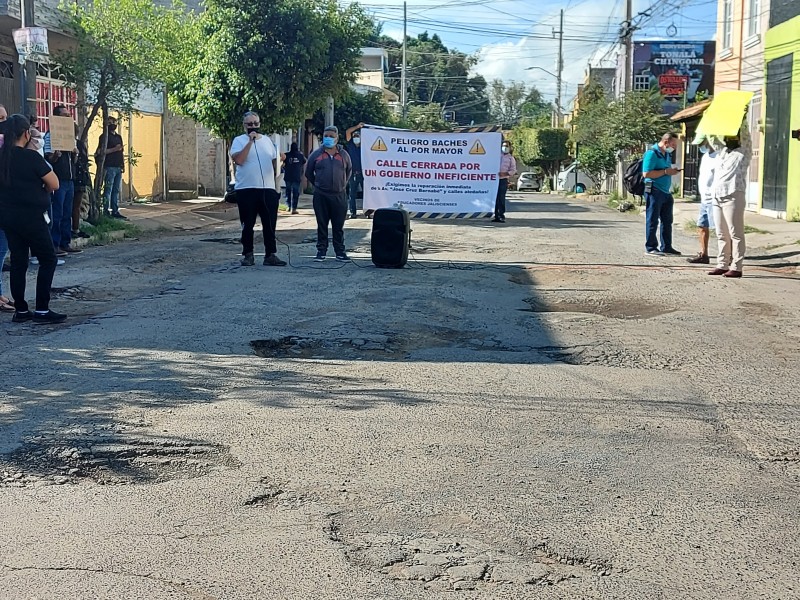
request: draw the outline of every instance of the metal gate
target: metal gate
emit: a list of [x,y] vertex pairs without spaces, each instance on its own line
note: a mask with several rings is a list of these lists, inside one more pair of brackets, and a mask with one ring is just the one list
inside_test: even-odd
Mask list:
[[767,66],[764,161],[762,208],[778,212],[785,212],[787,205],[788,156],[790,128],[791,94],[793,55],[790,54],[770,61]]

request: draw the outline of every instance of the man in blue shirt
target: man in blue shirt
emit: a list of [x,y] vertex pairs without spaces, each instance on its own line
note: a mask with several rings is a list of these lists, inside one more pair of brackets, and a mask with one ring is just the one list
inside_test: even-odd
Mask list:
[[[682,254],[672,247],[672,232],[674,199],[671,193],[672,176],[681,171],[672,167],[671,155],[676,149],[678,136],[673,133],[667,133],[645,153],[643,160],[643,174],[645,181],[646,219],[646,251],[648,255],[662,256],[666,254],[678,256]],[[658,246],[657,233],[659,220],[661,225],[661,247]]]

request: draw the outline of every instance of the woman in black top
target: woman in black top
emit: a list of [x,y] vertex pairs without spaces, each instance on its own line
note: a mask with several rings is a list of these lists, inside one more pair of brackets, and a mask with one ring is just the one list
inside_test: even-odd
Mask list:
[[[47,215],[51,192],[58,189],[58,179],[48,164],[38,152],[25,148],[31,139],[30,125],[27,117],[15,113],[8,120],[5,127],[3,146],[0,150],[0,227],[5,231],[11,255],[10,287],[16,309],[12,322],[61,323],[67,316],[49,310],[50,291],[57,260],[48,225],[49,219]],[[36,293],[36,310],[31,312],[25,299],[26,276],[29,252],[39,260]]]

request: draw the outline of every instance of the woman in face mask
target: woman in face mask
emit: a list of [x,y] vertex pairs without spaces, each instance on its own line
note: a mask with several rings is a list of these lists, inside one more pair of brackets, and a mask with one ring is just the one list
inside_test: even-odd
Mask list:
[[358,193],[363,184],[363,179],[360,144],[361,145],[360,130],[356,130],[353,134],[351,139],[346,146],[346,150],[351,159],[352,167],[352,174],[348,183],[349,200],[348,204],[349,212],[349,218],[357,218],[357,199]]
[[506,196],[508,187],[509,178],[517,173],[516,162],[512,154],[512,147],[510,141],[503,141],[501,147],[502,154],[500,167],[498,188],[494,213],[493,222],[505,223]]
[[[32,135],[29,119],[22,115],[13,115],[8,120],[3,147],[0,151],[0,226],[5,232],[11,253],[10,287],[14,302],[15,311],[12,321],[16,323],[31,321],[38,323],[61,323],[67,316],[49,310],[50,292],[57,261],[49,229],[47,212],[50,202],[50,193],[58,189],[58,178],[44,159],[35,151],[29,148]],[[36,310],[31,312],[25,298],[26,277],[29,253],[34,255],[39,261],[36,290]]]

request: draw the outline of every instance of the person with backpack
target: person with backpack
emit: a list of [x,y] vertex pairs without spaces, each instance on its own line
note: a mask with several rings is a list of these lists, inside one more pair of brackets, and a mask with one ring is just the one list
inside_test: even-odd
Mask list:
[[[645,154],[642,160],[642,171],[645,187],[644,194],[646,205],[646,239],[645,250],[647,255],[656,256],[673,255],[678,257],[682,254],[672,246],[672,232],[674,199],[671,193],[672,176],[678,174],[681,170],[672,167],[671,155],[676,149],[678,136],[674,133],[665,133],[660,141],[652,146]],[[660,247],[657,236],[660,221]]]

